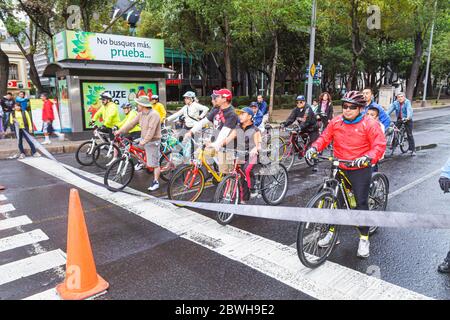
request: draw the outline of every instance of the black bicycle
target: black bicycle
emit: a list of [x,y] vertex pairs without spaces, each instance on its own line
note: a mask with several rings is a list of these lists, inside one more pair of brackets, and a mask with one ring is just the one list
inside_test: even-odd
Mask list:
[[[332,252],[335,246],[339,235],[340,227],[336,225],[325,224],[321,223],[301,222],[298,227],[297,236],[297,253],[302,264],[309,268],[316,268],[325,262]],[[342,160],[331,157],[318,157],[332,162],[331,172],[329,176],[320,187],[316,195],[307,204],[307,208],[334,209],[345,209],[350,210],[356,208],[356,201],[351,184],[344,171],[338,167],[342,163],[352,167],[355,161]],[[383,174],[378,172],[373,174],[369,192],[369,210],[377,210],[382,211],[386,209],[389,191],[389,183],[387,177]],[[327,247],[322,247],[318,244],[331,230],[333,235]],[[372,234],[376,231],[378,227],[371,227],[368,234]]]
[[389,127],[386,131],[386,136],[387,148],[389,151],[389,155],[392,156],[396,149],[398,145],[402,153],[408,152],[409,148],[409,141],[407,136],[406,127],[406,120],[401,120],[396,123],[392,121]]

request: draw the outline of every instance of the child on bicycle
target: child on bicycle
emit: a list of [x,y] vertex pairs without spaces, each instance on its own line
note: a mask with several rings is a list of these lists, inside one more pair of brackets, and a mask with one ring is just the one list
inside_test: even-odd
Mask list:
[[246,183],[243,184],[243,189],[244,201],[246,201],[257,196],[258,194],[254,189],[254,176],[253,172],[258,162],[258,155],[261,149],[261,143],[262,139],[260,130],[255,126],[253,121],[254,113],[251,107],[244,107],[239,117],[240,122],[236,127],[224,141],[223,146],[228,145],[234,141],[234,145],[237,150],[249,152],[245,156],[245,163],[242,168],[245,174]]

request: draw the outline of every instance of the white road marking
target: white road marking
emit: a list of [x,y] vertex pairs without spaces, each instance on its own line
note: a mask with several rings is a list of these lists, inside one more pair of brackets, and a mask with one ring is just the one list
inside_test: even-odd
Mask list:
[[[130,188],[125,189],[141,196],[132,195],[119,192],[114,193],[87,181],[62,168],[59,164],[45,158],[27,158],[22,162],[60,179],[100,198],[127,210],[184,238],[233,260],[241,263],[317,299],[431,299],[423,295],[329,261],[317,269],[312,270],[302,266],[298,258],[296,250],[290,247],[237,228],[230,226],[223,227],[213,220],[186,208],[180,208]],[[101,183],[103,179],[94,175],[71,167],[77,173]]]
[[8,198],[4,195],[0,194],[0,201],[6,201],[7,199]]
[[13,211],[15,210],[14,206],[11,204],[8,204],[4,205],[0,205],[0,214],[1,214]]
[[16,235],[0,239],[0,252],[1,252],[36,243],[50,239],[42,230],[38,229],[29,232],[23,233]]
[[0,266],[0,285],[1,285],[26,277],[48,270],[52,269],[65,264],[66,260],[64,252],[59,249],[44,253],[17,261],[16,261]]
[[21,300],[62,300],[58,293],[57,294],[56,288],[53,288],[46,291],[33,295],[23,299]]
[[17,217],[4,219],[0,220],[0,230],[4,230],[21,226],[29,224],[33,223],[32,222],[28,217],[23,215],[24,216],[19,216]]
[[423,182],[437,175],[441,172],[442,169],[438,169],[434,171],[410,183],[404,186],[389,194],[388,200],[389,199],[391,199],[409,190]]

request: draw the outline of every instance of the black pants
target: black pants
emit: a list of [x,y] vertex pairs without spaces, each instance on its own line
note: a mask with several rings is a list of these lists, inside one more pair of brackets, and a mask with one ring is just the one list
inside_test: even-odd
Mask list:
[[[412,131],[413,129],[413,122],[414,121],[410,120],[405,123],[405,127],[407,135],[407,137],[409,145],[409,150],[411,151],[415,151],[415,143]],[[397,126],[401,125],[399,124],[401,123],[397,123]]]
[[[355,196],[356,202],[356,210],[369,210],[368,202],[372,171],[371,167],[355,170],[344,170],[349,180],[352,185],[352,189]],[[359,231],[361,235],[368,236],[369,232],[369,227],[358,227]]]

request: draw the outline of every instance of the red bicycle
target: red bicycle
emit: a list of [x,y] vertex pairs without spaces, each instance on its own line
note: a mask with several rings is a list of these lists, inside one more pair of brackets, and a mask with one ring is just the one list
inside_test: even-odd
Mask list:
[[304,158],[308,166],[313,167],[315,163],[315,159],[309,159],[305,158],[306,151],[310,146],[310,137],[308,133],[304,133],[300,132],[298,126],[294,126],[291,128],[284,128],[285,132],[289,132],[289,140],[284,144],[283,148],[284,152],[281,158],[281,163],[285,166],[288,171],[293,167],[295,161],[296,155],[300,159]]
[[[121,157],[112,163],[107,170],[104,177],[104,185],[111,191],[119,191],[124,189],[131,181],[133,177],[136,163],[141,163],[148,172],[153,172],[154,169],[147,166],[146,153],[144,149],[140,146],[132,141],[118,136],[114,140],[120,145],[124,145],[124,149]],[[161,152],[160,164],[161,172],[161,179],[168,182],[169,178],[168,175],[176,168],[170,157],[170,153]]]

